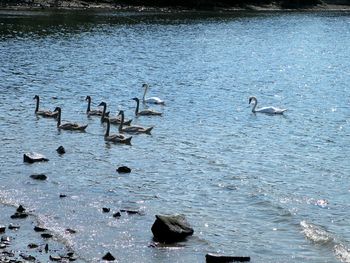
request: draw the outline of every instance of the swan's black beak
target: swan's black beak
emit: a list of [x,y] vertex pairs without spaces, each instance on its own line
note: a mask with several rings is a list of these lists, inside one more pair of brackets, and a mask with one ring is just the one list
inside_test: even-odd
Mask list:
[[106,103],[102,102],[97,106],[104,106],[105,104]]
[[249,104],[251,104],[252,98],[249,98]]

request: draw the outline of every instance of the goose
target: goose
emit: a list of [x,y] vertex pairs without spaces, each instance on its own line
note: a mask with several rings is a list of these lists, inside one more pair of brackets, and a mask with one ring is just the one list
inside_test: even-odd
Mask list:
[[118,117],[120,114],[121,118],[121,122],[119,126],[119,132],[121,133],[123,132],[128,133],[132,133],[136,134],[141,133],[151,134],[151,130],[153,129],[153,125],[152,127],[147,127],[137,126],[135,125],[123,127],[124,123],[124,111],[122,110],[120,110],[118,114]]
[[76,123],[67,123],[61,124],[61,109],[60,107],[56,107],[55,110],[56,111],[58,112],[57,123],[57,128],[65,130],[81,131],[85,131],[85,130],[88,125],[80,125]]
[[109,134],[110,130],[110,123],[109,118],[106,118],[107,127],[106,130],[104,137],[105,141],[109,142],[118,143],[131,144],[131,141],[132,137],[127,137],[121,134]]
[[[106,102],[102,102],[97,106],[103,106],[103,109],[101,117],[101,122],[105,122],[107,118],[106,115],[106,110],[107,106]],[[117,117],[111,117],[109,118],[110,124],[119,124],[121,123],[121,119],[117,114]],[[124,125],[130,125],[132,121],[132,119],[128,120],[124,120]]]
[[157,111],[151,109],[147,109],[140,111],[139,110],[139,99],[135,97],[136,98],[132,98],[132,100],[135,100],[137,104],[136,106],[135,113],[136,116],[161,116],[162,114],[161,112],[157,112]]
[[38,95],[35,95],[33,99],[33,100],[36,99],[36,103],[35,114],[40,116],[52,118],[56,118],[58,116],[58,112],[55,111],[53,112],[49,110],[39,110],[39,103],[40,99]]
[[253,96],[249,98],[249,104],[253,103],[254,105],[252,109],[252,112],[255,113],[275,114],[282,114],[288,109],[282,109],[270,106],[269,107],[265,107],[257,109],[256,109],[258,102],[256,98],[256,97]]
[[[86,112],[88,116],[102,116],[103,111],[99,109],[95,110],[91,110],[91,96],[88,96],[84,99],[87,101],[88,101],[87,111]],[[105,116],[109,116],[109,112],[105,112]]]
[[149,89],[149,85],[147,84],[143,84],[142,87],[144,88],[144,92],[142,100],[144,104],[145,103],[156,104],[165,105],[165,102],[159,98],[157,97],[151,97],[147,98],[145,97],[148,89]]

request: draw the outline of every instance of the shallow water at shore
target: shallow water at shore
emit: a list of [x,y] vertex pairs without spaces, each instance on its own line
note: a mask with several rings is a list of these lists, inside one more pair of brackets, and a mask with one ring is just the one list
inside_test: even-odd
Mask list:
[[[81,12],[1,12],[0,16],[0,109],[2,147],[0,151],[0,202],[8,204],[23,204],[35,213],[43,224],[57,234],[59,239],[73,248],[86,262],[97,262],[108,250],[121,262],[203,262],[206,252],[218,252],[231,255],[250,255],[253,262],[349,262],[350,234],[347,225],[349,215],[349,120],[350,112],[349,88],[350,56],[347,45],[350,35],[350,13],[242,13],[214,15],[118,13],[102,12],[85,14]],[[92,95],[93,107],[106,100],[112,115],[123,108],[128,118],[132,118],[135,104],[130,98],[143,93],[141,86],[145,81],[151,85],[149,96],[156,95],[167,101],[165,106],[151,106],[165,114],[161,117],[134,117],[134,123],[155,127],[151,135],[133,135],[132,146],[106,144],[103,139],[104,127],[96,117],[87,118],[85,96]],[[151,229],[155,214],[183,213],[196,231],[187,241],[170,247],[158,248],[148,247],[152,241]],[[54,120],[38,118],[34,115],[34,103],[32,99],[35,94],[41,95],[41,108],[62,107],[63,119],[89,124],[86,133],[58,132]],[[289,108],[284,116],[253,115],[247,99],[254,94],[262,106],[272,105]],[[23,164],[22,155],[29,150],[43,153],[51,160],[47,163]],[[102,207],[110,207],[113,212],[122,209],[140,210],[142,215],[122,215],[119,220],[101,212]],[[34,173],[45,173],[49,180],[42,182],[33,181],[29,176]],[[121,165],[132,167],[132,173],[123,176],[114,170]],[[61,144],[68,152],[60,157],[55,150]],[[68,227],[78,230],[75,235],[66,235],[63,230]],[[58,198],[62,192],[67,198]]]

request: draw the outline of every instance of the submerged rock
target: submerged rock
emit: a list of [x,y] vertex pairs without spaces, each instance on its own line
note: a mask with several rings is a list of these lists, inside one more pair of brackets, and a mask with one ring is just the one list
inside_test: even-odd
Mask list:
[[28,214],[24,212],[21,213],[17,212],[9,217],[13,218],[11,219],[23,219],[29,216],[28,215]]
[[26,162],[31,163],[44,161],[48,161],[50,160],[43,155],[38,153],[32,152],[30,152],[23,155],[23,161]]
[[29,243],[27,247],[31,249],[37,248],[38,246],[38,245],[34,243],[30,243],[30,245]]
[[103,207],[102,210],[105,214],[106,213],[110,212],[110,208]]
[[118,167],[117,170],[118,173],[130,173],[131,171],[131,169],[129,167],[125,166],[120,166],[122,167]]
[[59,196],[60,198],[64,198],[68,196],[64,194],[60,194]]
[[31,178],[37,180],[46,180],[47,178],[48,177],[44,174],[34,174],[30,175]]
[[20,228],[20,226],[19,225],[9,224],[8,228],[12,230],[16,230]]
[[19,207],[15,210],[19,213],[21,213],[25,212],[26,209],[21,205],[19,205]]
[[189,224],[183,215],[173,215],[169,216],[161,215],[156,215],[156,220],[153,225],[151,229],[155,239],[160,242],[170,243],[179,241],[184,240],[188,236],[192,235],[194,231]]
[[117,212],[113,214],[113,217],[117,218],[121,217],[121,213],[119,212]]
[[47,230],[47,229],[42,227],[36,226],[34,227],[34,231],[39,232],[43,232]]
[[60,261],[63,259],[58,255],[50,255],[49,257],[51,261]]
[[238,262],[248,262],[250,261],[250,257],[238,256],[227,256],[216,254],[209,253],[205,256],[206,258],[206,263],[221,263]]
[[63,146],[59,146],[56,150],[58,153],[59,154],[61,155],[65,153],[66,152],[64,147]]
[[29,261],[35,261],[36,259],[34,256],[28,255],[24,253],[20,253],[19,256],[23,258],[24,260]]
[[45,238],[50,238],[54,235],[48,233],[44,233],[40,235],[42,236],[40,237]]
[[68,233],[73,234],[77,233],[75,232],[77,231],[69,228],[68,227],[65,231]]
[[115,257],[109,252],[101,258],[104,260],[109,261],[114,261],[115,259]]
[[141,214],[141,212],[137,210],[131,210],[125,209],[121,209],[120,212],[123,212],[129,214]]

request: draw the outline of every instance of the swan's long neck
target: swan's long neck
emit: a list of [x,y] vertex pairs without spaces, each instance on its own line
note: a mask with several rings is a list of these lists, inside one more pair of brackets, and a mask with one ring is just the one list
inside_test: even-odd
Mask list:
[[91,108],[91,98],[89,97],[86,99],[88,100],[87,113],[90,112]]
[[254,100],[254,104],[252,110],[253,113],[257,112],[256,111],[257,104],[258,102],[256,98],[252,99]]
[[137,117],[139,110],[139,100],[136,100],[137,106],[136,104],[135,114]]
[[124,113],[123,112],[119,113],[121,114],[121,121],[119,127],[119,131],[121,134],[123,126],[124,122]]
[[61,111],[59,108],[58,112],[57,121],[57,126],[58,128],[61,124]]
[[107,120],[107,127],[105,135],[106,137],[109,136],[110,128],[110,122],[108,118]]
[[35,113],[38,112],[39,108],[39,97],[36,97],[36,104]]
[[106,106],[104,103],[103,107],[103,111],[101,117],[101,122],[103,122],[105,117],[106,110]]
[[148,87],[146,86],[145,85],[144,93],[142,99],[144,101],[145,101],[145,97],[147,92]]

